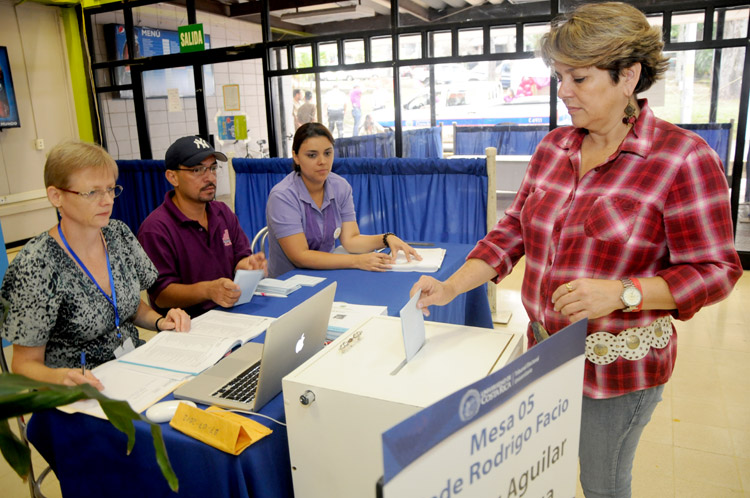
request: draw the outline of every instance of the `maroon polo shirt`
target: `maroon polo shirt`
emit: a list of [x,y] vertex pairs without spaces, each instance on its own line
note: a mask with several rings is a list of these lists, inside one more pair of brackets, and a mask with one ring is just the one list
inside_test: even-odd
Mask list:
[[[215,280],[222,277],[233,279],[235,266],[243,258],[252,253],[249,240],[239,224],[238,218],[225,203],[218,201],[213,201],[206,204],[208,230],[204,229],[199,223],[186,217],[173,202],[174,191],[170,191],[165,196],[164,202],[149,215],[140,226],[137,237],[139,241],[159,272],[158,278],[148,291],[152,307],[163,314],[167,311],[155,305],[156,297],[169,285],[174,283],[187,284]],[[184,309],[191,317],[195,317],[216,306],[211,300]]]

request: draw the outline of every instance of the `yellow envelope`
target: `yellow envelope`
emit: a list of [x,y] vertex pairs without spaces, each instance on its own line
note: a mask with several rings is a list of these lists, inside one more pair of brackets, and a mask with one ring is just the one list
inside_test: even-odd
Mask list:
[[187,435],[218,449],[234,455],[238,455],[249,446],[267,435],[272,434],[272,430],[244,416],[212,406],[204,410],[192,407],[184,403],[180,403],[176,412],[169,425]]

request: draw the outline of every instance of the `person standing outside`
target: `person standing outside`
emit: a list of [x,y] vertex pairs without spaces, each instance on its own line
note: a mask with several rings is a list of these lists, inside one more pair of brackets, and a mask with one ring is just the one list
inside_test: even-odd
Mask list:
[[332,90],[326,93],[325,102],[328,118],[328,129],[333,133],[335,131],[338,138],[343,137],[343,122],[347,106],[347,96],[339,89],[338,85],[335,85]]
[[138,239],[158,270],[158,279],[149,289],[150,302],[157,310],[170,307],[183,307],[193,318],[216,306],[231,307],[240,297],[240,288],[232,281],[236,270],[265,269],[265,258],[262,253],[252,254],[249,239],[243,231],[235,214],[222,201],[215,201],[218,160],[227,161],[223,153],[216,151],[202,137],[188,136],[176,140],[165,153],[166,179],[175,188],[165,195],[164,202],[145,219],[138,232]]
[[355,84],[349,95],[350,101],[352,108],[352,116],[354,121],[353,128],[352,136],[358,136],[360,123],[362,114],[361,107],[361,100],[362,92],[359,85]]
[[303,97],[301,89],[293,89],[293,104],[292,115],[294,126],[295,131],[301,124],[298,118],[298,113],[299,109],[303,104]]
[[316,106],[312,102],[313,95],[311,91],[305,91],[304,103],[300,107],[297,112],[297,118],[300,124],[300,125],[316,121]]
[[488,281],[503,279],[523,255],[526,259],[521,296],[531,322],[527,330],[529,348],[537,343],[533,328],[553,334],[573,322],[588,318],[579,455],[581,487],[587,497],[630,497],[633,463],[639,440],[673,371],[677,355],[677,335],[671,319],[688,320],[703,307],[725,299],[743,272],[734,244],[728,187],[721,163],[715,152],[698,135],[656,118],[646,99],[636,98],[666,72],[669,60],[664,56],[661,29],[651,26],[643,13],[626,3],[584,4],[554,22],[541,41],[541,56],[554,71],[558,84],[558,95],[569,111],[573,125],[552,130],[537,147],[516,198],[505,215],[469,255],[465,264],[444,282],[423,275],[411,291],[423,290],[418,305],[428,314],[427,306],[446,304],[459,295]]

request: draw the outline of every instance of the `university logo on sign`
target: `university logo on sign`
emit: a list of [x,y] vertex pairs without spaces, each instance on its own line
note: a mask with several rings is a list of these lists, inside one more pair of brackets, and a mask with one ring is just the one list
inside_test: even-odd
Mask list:
[[205,50],[205,46],[203,26],[201,23],[178,27],[180,51],[182,53],[201,51]]

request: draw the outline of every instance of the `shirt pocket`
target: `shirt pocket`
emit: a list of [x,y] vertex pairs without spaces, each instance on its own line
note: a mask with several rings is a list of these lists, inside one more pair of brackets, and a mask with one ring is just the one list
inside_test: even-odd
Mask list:
[[597,199],[593,204],[590,210],[590,214],[584,223],[584,229],[586,236],[602,241],[618,243],[622,244],[627,243],[633,232],[638,215],[641,208],[641,203],[631,199],[608,196]]
[[534,189],[526,198],[521,209],[520,217],[522,226],[526,227],[530,227],[535,221],[539,221],[540,219],[537,215],[540,211],[540,209],[543,205],[543,200],[545,196],[545,191],[540,189]]

